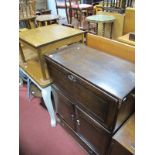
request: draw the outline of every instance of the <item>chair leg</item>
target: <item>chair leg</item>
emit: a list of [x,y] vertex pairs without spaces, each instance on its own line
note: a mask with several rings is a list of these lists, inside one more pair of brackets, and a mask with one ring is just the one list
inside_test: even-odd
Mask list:
[[77,18],[78,19],[79,18],[78,15],[78,10],[76,10]]
[[69,15],[70,19],[67,19],[70,21],[67,23],[72,24],[72,9],[69,9]]
[[81,26],[82,14],[82,10],[80,10],[80,22],[79,20],[80,24],[80,28]]
[[58,7],[56,7],[57,14],[59,14],[58,9]]

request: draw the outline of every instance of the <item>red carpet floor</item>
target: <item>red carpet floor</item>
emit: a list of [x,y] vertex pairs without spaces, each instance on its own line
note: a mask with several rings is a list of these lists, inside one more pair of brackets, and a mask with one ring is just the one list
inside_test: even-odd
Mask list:
[[29,102],[26,96],[26,88],[24,87],[20,87],[20,91],[19,102],[20,100],[19,113],[20,117],[19,118],[19,137],[20,147],[19,145],[20,151],[20,155],[86,155],[87,153],[62,127],[58,124],[55,129],[50,126],[50,119],[48,113],[40,104],[40,99],[36,98],[34,98]]

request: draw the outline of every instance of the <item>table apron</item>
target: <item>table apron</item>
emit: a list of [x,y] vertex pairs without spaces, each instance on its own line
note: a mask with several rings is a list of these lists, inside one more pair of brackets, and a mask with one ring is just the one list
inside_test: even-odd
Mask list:
[[33,51],[37,52],[37,48],[36,48],[29,44],[24,41],[20,40],[19,41],[20,43],[26,47],[32,50]]
[[63,39],[59,41],[54,42],[44,46],[40,47],[39,46],[39,50],[41,53],[39,54],[43,55],[48,52],[51,52],[56,50],[56,49],[61,47],[67,45],[77,42],[79,42],[81,40],[82,42],[83,38],[83,34],[79,34],[81,35],[78,35],[64,39]]

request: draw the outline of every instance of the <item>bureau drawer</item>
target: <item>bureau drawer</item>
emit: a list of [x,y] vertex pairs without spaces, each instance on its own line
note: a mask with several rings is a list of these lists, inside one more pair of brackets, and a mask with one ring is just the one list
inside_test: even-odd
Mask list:
[[53,62],[48,63],[50,62],[47,61],[49,73],[53,80],[54,85],[60,89],[67,98],[69,98],[74,102],[72,103],[77,103],[80,107],[85,109],[90,115],[96,119],[104,126],[109,130],[112,130],[114,126],[115,122],[115,117],[117,113],[118,104],[116,100],[104,93],[93,85],[81,78],[76,75],[70,71]]
[[78,134],[88,143],[97,154],[103,155],[107,152],[108,148],[109,145],[111,140],[111,137],[108,131],[101,126],[101,125],[88,115],[82,110],[77,106],[76,107],[77,121],[76,123],[77,129],[76,129]]
[[68,100],[65,96],[58,92],[58,90],[53,89],[54,99],[54,100],[56,107],[56,111],[66,122],[74,131],[75,128],[75,112],[73,104]]

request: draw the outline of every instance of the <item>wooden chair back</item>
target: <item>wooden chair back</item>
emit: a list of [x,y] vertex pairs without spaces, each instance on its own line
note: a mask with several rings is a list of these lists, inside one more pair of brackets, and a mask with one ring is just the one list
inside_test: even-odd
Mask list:
[[59,14],[59,9],[65,9],[65,10],[67,21],[69,24],[69,19],[68,12],[69,4],[68,0],[55,0],[55,2],[57,14]]
[[113,40],[99,36],[98,36],[91,34],[88,33],[86,38],[86,42],[87,46],[92,47],[90,48],[94,48],[98,50],[103,51],[107,53],[124,59],[130,61],[134,63],[135,61],[135,47],[127,44],[123,43]]
[[133,0],[102,0],[103,11],[104,10],[107,12],[113,12],[124,13],[127,6],[128,7],[132,7],[133,5]]
[[19,3],[19,22],[20,28],[27,28],[29,29],[37,27],[36,22],[35,24],[36,12],[36,7],[35,9],[36,0],[20,0]]
[[19,18],[28,18],[34,16],[35,16],[36,8],[35,7],[36,1],[34,0],[20,0],[19,3]]

